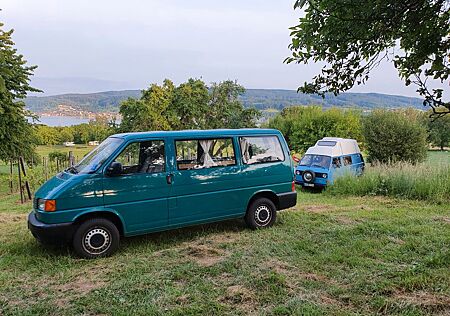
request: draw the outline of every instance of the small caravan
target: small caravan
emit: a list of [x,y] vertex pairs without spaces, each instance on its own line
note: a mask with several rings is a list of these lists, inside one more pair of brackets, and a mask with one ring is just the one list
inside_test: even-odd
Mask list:
[[329,184],[331,184],[336,177],[347,172],[357,175],[361,174],[364,170],[365,164],[356,140],[352,139],[348,139],[331,137],[326,137],[316,142],[314,146],[309,148],[298,164],[295,171],[295,183],[306,187],[317,187],[322,188]]

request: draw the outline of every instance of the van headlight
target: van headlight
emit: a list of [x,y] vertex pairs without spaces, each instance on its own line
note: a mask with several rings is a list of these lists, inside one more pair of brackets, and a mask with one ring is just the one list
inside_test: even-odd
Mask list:
[[37,208],[42,211],[51,212],[55,211],[56,209],[56,200],[50,200],[42,199],[38,199],[37,204]]
[[322,176],[323,178],[327,178],[327,174],[325,172]]
[[296,175],[300,175],[302,173],[298,170],[296,170],[295,173]]

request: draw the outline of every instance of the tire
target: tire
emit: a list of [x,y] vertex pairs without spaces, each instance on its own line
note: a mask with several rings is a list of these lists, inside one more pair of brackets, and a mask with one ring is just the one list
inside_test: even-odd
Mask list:
[[270,227],[273,225],[276,220],[277,211],[274,203],[270,199],[266,198],[258,198],[250,204],[245,217],[245,221],[248,226],[252,229],[256,229]]
[[109,220],[102,218],[93,218],[85,221],[79,226],[74,235],[73,240],[73,247],[77,255],[83,258],[91,259],[110,256],[119,248],[120,240],[120,235],[116,226]]

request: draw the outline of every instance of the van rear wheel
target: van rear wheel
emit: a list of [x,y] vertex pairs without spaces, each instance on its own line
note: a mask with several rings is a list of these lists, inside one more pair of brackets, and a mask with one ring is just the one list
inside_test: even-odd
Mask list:
[[80,225],[76,231],[73,238],[73,247],[77,255],[83,258],[90,259],[101,257],[106,257],[111,255],[118,249],[120,241],[120,235],[116,226],[109,220],[102,218],[95,218],[87,220]]
[[248,209],[245,217],[245,221],[248,226],[253,229],[263,228],[272,226],[276,220],[277,211],[274,203],[270,199],[266,198],[258,198],[257,200],[253,201],[250,205]]

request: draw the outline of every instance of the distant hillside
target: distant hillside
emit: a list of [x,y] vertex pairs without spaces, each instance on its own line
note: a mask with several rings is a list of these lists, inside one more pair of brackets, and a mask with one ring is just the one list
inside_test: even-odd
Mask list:
[[[335,106],[340,107],[356,107],[364,109],[383,108],[396,108],[411,107],[423,109],[422,100],[418,98],[407,97],[374,93],[343,93],[337,96],[327,95],[324,99],[319,96],[315,95],[300,94],[293,90],[257,89],[247,89],[241,99],[245,107],[255,107],[262,110],[269,109],[273,109],[280,110],[285,107],[295,105],[310,105],[314,104],[329,107]],[[25,101],[27,108],[32,111],[37,113],[41,113],[55,109],[60,104],[73,106],[85,111],[95,112],[118,111],[121,102],[130,97],[135,98],[139,98],[141,94],[141,90],[126,90],[122,91],[112,91],[84,94],[64,94],[52,96],[46,96],[38,97],[36,96],[28,97]]]

